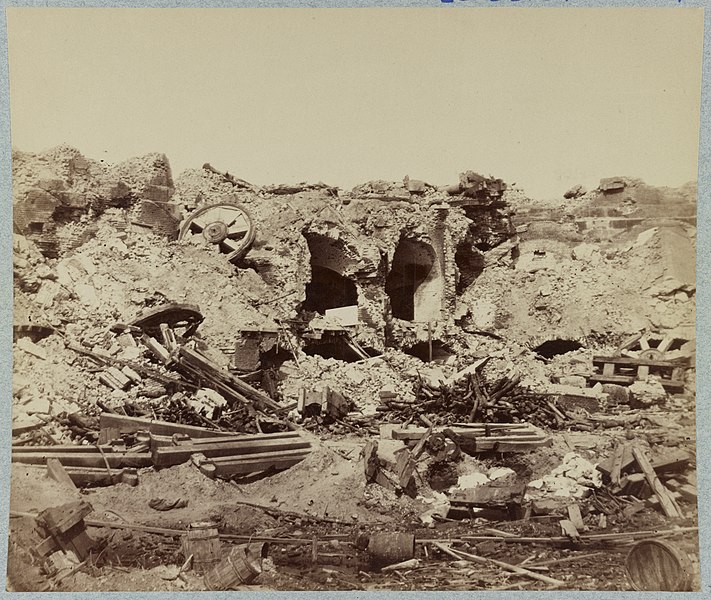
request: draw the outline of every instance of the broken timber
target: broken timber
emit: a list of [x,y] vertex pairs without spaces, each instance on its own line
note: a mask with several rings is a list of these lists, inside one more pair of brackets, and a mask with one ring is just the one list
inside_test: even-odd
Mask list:
[[212,473],[217,477],[228,479],[232,477],[270,470],[282,470],[290,467],[302,461],[310,453],[310,449],[295,449],[282,451],[251,454],[239,456],[226,456],[207,459],[201,465],[201,470],[204,465],[213,465]]
[[[656,460],[651,463],[653,469],[658,474],[683,471],[689,464],[691,457],[688,453],[682,450],[676,450],[668,452],[662,457]],[[620,474],[629,473],[638,471],[632,449],[630,445],[625,445],[622,450],[622,457],[620,461]],[[615,455],[612,457],[602,462],[597,465],[597,469],[607,476],[612,477],[613,471],[615,467]]]
[[494,565],[517,574],[522,575],[556,586],[562,586],[564,582],[539,573],[534,572],[519,566],[513,565],[497,560],[483,557],[457,550],[438,542],[432,544],[441,551],[449,555],[457,560],[463,559],[485,565]]
[[[447,429],[447,433],[458,443],[462,450],[468,453],[475,453],[492,451],[501,452],[522,452],[551,444],[551,438],[538,428],[526,423],[514,424],[462,424],[458,423]],[[391,438],[411,442],[416,442],[426,436],[428,430],[424,428],[401,428],[392,430]]]
[[176,433],[185,434],[194,438],[224,437],[230,435],[230,433],[216,430],[210,430],[200,427],[172,423],[148,418],[132,417],[109,413],[102,413],[100,416],[100,429],[116,428],[120,434],[133,433],[141,431],[147,431],[153,434],[171,436]]
[[191,379],[196,379],[205,385],[212,386],[226,398],[230,403],[239,402],[247,404],[254,403],[257,409],[273,411],[279,410],[282,406],[263,392],[254,388],[211,361],[206,357],[192,349],[183,346],[178,349],[178,369]]
[[105,451],[101,453],[98,448],[89,446],[52,446],[52,451],[47,450],[36,452],[32,451],[28,448],[12,452],[12,462],[27,464],[36,464],[45,465],[49,459],[57,459],[65,467],[84,467],[103,468],[106,472],[106,465],[112,468],[132,467],[136,468],[153,466],[150,454],[135,452],[119,452]]
[[199,453],[210,459],[221,457],[235,457],[245,455],[252,455],[261,457],[282,456],[288,451],[299,450],[299,455],[306,453],[311,449],[310,442],[296,433],[291,432],[287,434],[282,433],[274,434],[246,435],[227,441],[216,441],[212,443],[190,443],[182,442],[175,446],[156,447],[152,452],[153,464],[157,467],[177,465],[189,460],[192,454]]
[[679,517],[683,516],[681,509],[672,495],[666,487],[662,483],[657,476],[655,471],[646,454],[639,448],[636,447],[631,450],[635,458],[646,478],[650,486],[656,495],[666,516],[671,517]]
[[688,365],[687,361],[681,362],[676,362],[644,359],[640,358],[593,356],[593,367],[597,372],[588,378],[590,384],[601,383],[610,383],[622,385],[631,385],[636,380],[644,380],[650,372],[657,375],[661,378],[661,384],[668,393],[682,393],[684,388],[683,371]]

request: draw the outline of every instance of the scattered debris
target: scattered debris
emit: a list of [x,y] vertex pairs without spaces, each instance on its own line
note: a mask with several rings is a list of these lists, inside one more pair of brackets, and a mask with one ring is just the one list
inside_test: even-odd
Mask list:
[[110,167],[63,146],[38,155],[13,153],[15,325],[13,329],[12,483],[8,586],[23,591],[229,590],[255,584],[274,590],[459,589],[699,589],[695,452],[695,187],[653,188],[629,177],[602,180],[596,191],[574,186],[548,207],[498,178],[467,171],[448,189],[406,176],[400,181],[371,181],[346,192],[319,182],[258,187],[207,164],[173,179],[166,156],[155,154]]

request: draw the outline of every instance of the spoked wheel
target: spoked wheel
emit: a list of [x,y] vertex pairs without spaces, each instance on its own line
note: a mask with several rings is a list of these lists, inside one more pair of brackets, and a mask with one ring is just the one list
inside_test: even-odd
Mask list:
[[224,202],[205,206],[193,212],[180,227],[179,240],[189,239],[193,236],[199,236],[204,243],[217,245],[222,253],[226,254],[229,261],[237,260],[246,254],[254,240],[256,232],[250,215],[242,205],[234,203]]
[[630,351],[637,352],[639,357],[650,360],[666,360],[666,352],[679,348],[688,340],[677,337],[671,334],[665,334],[653,332],[648,332],[641,335],[633,336],[627,340],[620,346],[619,351]]

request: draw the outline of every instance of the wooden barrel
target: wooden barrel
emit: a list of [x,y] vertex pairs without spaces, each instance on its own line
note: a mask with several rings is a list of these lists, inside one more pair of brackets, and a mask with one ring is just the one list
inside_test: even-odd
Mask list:
[[194,571],[201,574],[207,571],[217,564],[222,560],[222,552],[220,539],[216,524],[212,522],[195,522],[188,526],[187,534],[183,542],[183,553],[186,558],[191,555],[193,556],[192,567]]
[[251,583],[262,571],[262,560],[266,554],[267,545],[263,544],[257,546],[253,544],[244,544],[233,547],[228,556],[207,572],[203,578],[206,588],[211,591],[224,591],[234,589],[241,584]]
[[684,552],[667,542],[655,540],[646,540],[639,542],[632,547],[626,559],[626,566],[628,577],[635,590],[640,591],[690,591],[692,577],[691,573],[692,569],[690,559]]
[[415,538],[414,534],[404,533],[381,533],[371,535],[369,541],[367,548],[368,553],[374,566],[384,566],[405,561],[413,558],[415,551]]

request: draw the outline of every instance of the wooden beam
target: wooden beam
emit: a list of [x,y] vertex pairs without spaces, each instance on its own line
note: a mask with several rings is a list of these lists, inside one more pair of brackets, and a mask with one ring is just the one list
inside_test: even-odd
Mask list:
[[254,441],[260,441],[268,442],[273,440],[304,439],[299,432],[293,431],[282,432],[263,434],[242,434],[211,438],[187,439],[180,439],[180,437],[175,435],[171,438],[174,446],[191,445],[198,445],[196,446],[226,443],[238,443]]
[[71,489],[77,490],[77,488],[74,482],[67,473],[59,460],[55,458],[49,458],[47,461],[47,473],[51,478],[60,483],[62,483]]
[[59,453],[14,452],[12,456],[12,462],[28,464],[46,464],[48,459],[58,459],[64,466],[91,467],[100,468],[105,465],[105,459],[111,468],[130,467],[147,467],[152,466],[152,459],[150,453],[114,452],[108,452],[103,455],[93,452],[77,453],[79,452]]
[[[116,427],[122,433],[134,433],[140,431],[147,431],[153,434],[171,436],[176,433],[182,433],[194,438],[221,437],[230,436],[229,432],[210,430],[200,427],[172,423],[164,421],[141,417],[131,417],[109,413],[101,413],[100,418],[100,428]],[[240,435],[236,433],[235,436]]]
[[[652,462],[652,466],[657,474],[672,472],[681,472],[688,466],[691,456],[686,452],[682,450],[676,450],[668,452],[660,458]],[[633,468],[635,461],[632,451],[631,446],[626,445],[621,464],[621,472],[626,472]],[[611,476],[613,464],[614,456],[598,464],[597,468],[603,473]]]
[[[614,375],[610,376],[600,375],[590,375],[587,381],[594,383],[612,383],[622,385],[631,385],[636,381],[636,377],[632,376]],[[661,379],[660,383],[666,391],[674,393],[684,392],[684,381]]]
[[684,364],[689,364],[687,360],[677,362],[646,359],[627,357],[616,357],[594,356],[593,359],[593,365],[599,365],[610,364],[626,366],[638,366],[663,367],[671,367],[684,366]]
[[[88,446],[69,444],[68,445],[48,446],[16,446],[12,448],[12,453],[25,453],[60,454],[69,453],[95,453],[100,456],[100,450],[95,446]],[[111,446],[105,445],[101,448],[106,452],[113,452]]]
[[675,499],[659,479],[646,454],[640,448],[634,447],[632,451],[635,458],[646,478],[650,486],[659,500],[662,509],[667,517],[681,517],[683,514]]
[[223,457],[210,459],[208,464],[213,464],[215,467],[215,475],[218,477],[231,477],[237,475],[242,475],[262,471],[269,469],[284,469],[294,465],[301,461],[308,456],[309,452],[302,450],[292,450],[277,454],[267,453],[250,455],[246,455],[242,457]]
[[288,439],[261,439],[242,441],[226,442],[211,444],[197,444],[181,445],[170,447],[158,447],[152,452],[153,464],[157,467],[170,466],[180,464],[189,460],[192,454],[199,453],[208,458],[223,457],[231,457],[241,455],[255,455],[265,453],[277,454],[284,451],[310,449],[310,442],[302,438]]
[[586,527],[584,523],[579,505],[574,503],[567,506],[567,510],[568,514],[570,520],[577,530],[581,531],[585,529]]

